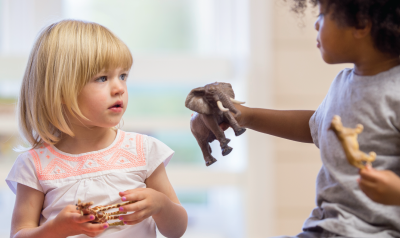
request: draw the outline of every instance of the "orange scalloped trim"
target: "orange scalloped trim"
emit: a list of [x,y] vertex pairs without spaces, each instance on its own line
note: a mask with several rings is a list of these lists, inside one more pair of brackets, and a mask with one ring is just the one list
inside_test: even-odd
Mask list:
[[[96,152],[85,155],[74,157],[62,154],[61,154],[48,145],[44,145],[49,152],[55,156],[45,168],[42,168],[40,156],[35,149],[29,151],[32,156],[37,174],[39,180],[54,180],[102,171],[120,169],[132,168],[146,165],[146,161],[143,146],[143,135],[137,134],[136,137],[136,155],[126,150],[125,147],[130,148],[129,144],[124,143],[125,132],[121,131],[120,137],[115,145],[107,150],[96,153]],[[94,160],[99,166],[91,168],[82,168],[88,160]],[[73,167],[64,161],[69,161],[80,162]],[[63,173],[54,173],[55,169],[57,166],[63,170]],[[109,155],[112,154],[112,157],[107,161],[102,158],[105,156]],[[123,164],[116,164],[120,161],[127,162]],[[119,159],[124,158],[123,161]],[[128,139],[132,140],[133,138]]]

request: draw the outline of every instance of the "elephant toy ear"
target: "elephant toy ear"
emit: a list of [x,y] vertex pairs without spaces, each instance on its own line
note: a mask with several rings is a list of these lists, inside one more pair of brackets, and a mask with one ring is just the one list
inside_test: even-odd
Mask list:
[[195,111],[201,114],[212,114],[212,111],[209,105],[204,98],[205,96],[205,89],[204,87],[200,87],[192,90],[191,91],[188,95],[185,102],[185,106],[190,109],[190,110]]

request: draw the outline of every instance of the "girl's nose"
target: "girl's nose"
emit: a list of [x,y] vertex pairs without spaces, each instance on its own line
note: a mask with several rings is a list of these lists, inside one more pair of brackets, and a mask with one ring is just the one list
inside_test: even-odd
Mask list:
[[123,84],[120,80],[118,80],[113,84],[112,89],[112,95],[120,95],[124,94],[126,90]]

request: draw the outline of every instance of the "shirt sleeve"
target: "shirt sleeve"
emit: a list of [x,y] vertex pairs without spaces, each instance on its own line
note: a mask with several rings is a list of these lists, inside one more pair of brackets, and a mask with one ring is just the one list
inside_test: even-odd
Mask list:
[[19,155],[6,178],[6,182],[10,189],[16,194],[17,184],[19,183],[37,190],[43,192],[43,188],[39,182],[32,157],[28,151],[24,153]]
[[309,125],[312,138],[314,144],[319,148],[319,139],[318,141],[319,135],[319,130],[322,119],[324,112],[325,108],[326,96],[324,99],[317,109],[311,117],[309,121]]
[[146,159],[148,164],[147,169],[147,179],[161,163],[164,163],[164,166],[168,166],[167,165],[171,159],[174,153],[174,151],[162,142],[152,137],[148,136],[145,137],[146,149]]

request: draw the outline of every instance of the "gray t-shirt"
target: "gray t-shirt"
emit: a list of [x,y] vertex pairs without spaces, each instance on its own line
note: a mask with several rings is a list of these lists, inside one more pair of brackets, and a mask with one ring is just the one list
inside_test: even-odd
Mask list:
[[370,200],[360,189],[356,180],[359,178],[358,169],[349,164],[340,143],[332,131],[328,131],[333,115],[339,115],[344,126],[354,128],[359,124],[364,125],[364,131],[358,135],[360,150],[366,153],[373,151],[377,154],[376,161],[372,162],[373,167],[379,170],[390,170],[400,176],[400,65],[389,70],[373,76],[359,76],[354,74],[353,69],[346,69],[340,72],[333,82],[326,97],[309,121],[312,137],[315,144],[319,149],[323,165],[317,177],[316,188],[317,195],[316,200],[317,206],[312,212],[309,218],[304,223],[303,229],[310,230],[318,226],[324,229],[337,234],[350,237],[400,237],[400,207],[381,205]]

